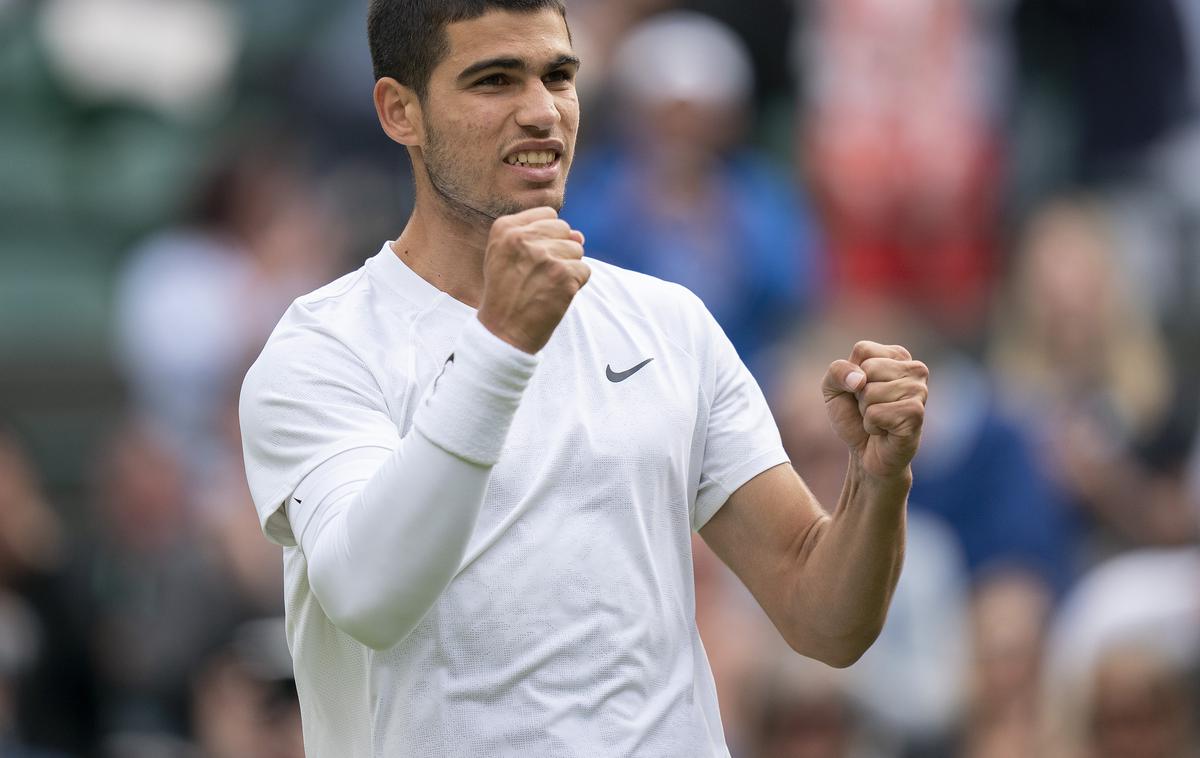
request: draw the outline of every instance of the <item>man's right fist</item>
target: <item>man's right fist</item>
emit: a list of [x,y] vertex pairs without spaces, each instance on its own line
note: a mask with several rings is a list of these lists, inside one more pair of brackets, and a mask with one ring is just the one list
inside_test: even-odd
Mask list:
[[484,290],[478,314],[479,320],[497,337],[528,353],[536,353],[546,344],[576,294],[590,278],[590,268],[582,261],[584,236],[558,217],[556,211],[548,207],[539,207],[495,219],[490,231],[484,261]]

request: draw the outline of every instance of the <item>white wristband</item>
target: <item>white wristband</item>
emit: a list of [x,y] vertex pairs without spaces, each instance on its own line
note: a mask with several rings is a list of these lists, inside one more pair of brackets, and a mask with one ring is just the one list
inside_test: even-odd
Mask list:
[[498,461],[510,426],[524,390],[538,363],[537,357],[510,345],[494,335],[476,318],[470,318],[459,337],[453,352],[428,390],[414,417],[414,427],[434,444],[452,454],[477,465],[492,466]]

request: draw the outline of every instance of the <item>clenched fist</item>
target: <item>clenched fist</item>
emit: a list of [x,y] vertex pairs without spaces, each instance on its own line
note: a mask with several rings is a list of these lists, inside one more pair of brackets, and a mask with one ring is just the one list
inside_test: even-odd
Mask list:
[[879,478],[891,478],[904,474],[918,448],[928,390],[928,369],[922,362],[914,360],[908,350],[898,345],[889,346],[861,340],[854,347],[849,359],[834,361],[826,372],[822,387],[828,415],[836,433],[857,457],[867,473]]
[[490,230],[484,261],[484,290],[478,314],[479,320],[496,336],[528,353],[536,353],[546,344],[576,294],[588,281],[590,269],[583,261],[583,235],[558,218],[556,210],[548,207],[539,207],[496,219]]

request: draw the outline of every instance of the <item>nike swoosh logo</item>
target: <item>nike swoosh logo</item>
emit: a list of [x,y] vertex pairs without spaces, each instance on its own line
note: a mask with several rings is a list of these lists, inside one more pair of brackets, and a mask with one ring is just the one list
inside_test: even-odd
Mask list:
[[619,372],[614,372],[610,365],[606,366],[606,375],[609,381],[616,383],[622,382],[637,372],[653,360],[653,358],[649,358],[625,371]]

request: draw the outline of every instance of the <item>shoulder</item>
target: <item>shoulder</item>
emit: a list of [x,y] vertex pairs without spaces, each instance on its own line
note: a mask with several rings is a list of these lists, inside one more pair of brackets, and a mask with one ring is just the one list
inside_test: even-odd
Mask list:
[[[375,399],[383,395],[383,375],[396,367],[391,361],[402,361],[404,347],[396,338],[391,313],[380,314],[380,298],[376,297],[365,268],[360,268],[314,291],[296,298],[285,312],[248,371],[242,384],[241,403],[244,412],[285,400],[297,402],[321,394],[350,392],[359,397]],[[397,308],[393,298],[387,301],[387,308]]]
[[699,297],[683,285],[667,281],[651,275],[630,270],[601,260],[588,258],[587,262],[593,272],[588,284],[594,295],[612,307],[620,308],[668,325],[686,326],[697,320],[703,321],[710,318],[708,310]]
[[321,360],[323,352],[345,341],[343,335],[355,330],[356,314],[359,310],[366,278],[363,269],[359,269],[296,299],[289,306],[268,338],[252,372],[262,364],[267,371],[283,368],[282,364],[301,364]]

